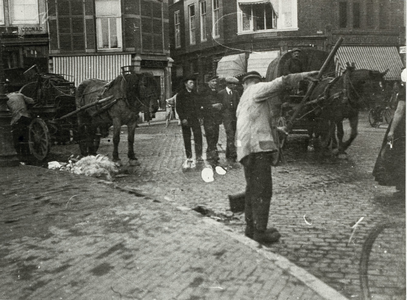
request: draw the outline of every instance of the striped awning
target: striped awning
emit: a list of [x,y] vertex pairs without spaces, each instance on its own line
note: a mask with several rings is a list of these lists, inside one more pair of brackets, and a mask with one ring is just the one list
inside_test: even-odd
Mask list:
[[404,67],[400,56],[396,47],[365,46],[341,46],[338,50],[335,57],[336,66],[338,75],[340,75],[346,68],[346,63],[355,63],[356,69],[369,69],[383,72],[389,68],[389,72],[384,77],[385,80],[400,80],[400,76],[401,72]]

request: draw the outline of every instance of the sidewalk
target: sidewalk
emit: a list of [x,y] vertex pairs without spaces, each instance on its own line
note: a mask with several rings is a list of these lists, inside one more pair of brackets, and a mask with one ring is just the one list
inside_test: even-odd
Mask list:
[[177,207],[170,203],[120,189],[112,183],[92,178],[30,166],[20,166],[13,168],[2,168],[0,175],[1,184],[0,193],[0,235],[2,242],[0,246],[0,300],[29,299],[192,299],[297,299],[305,300],[326,299],[347,299],[316,278],[279,255],[240,234],[213,220],[202,216],[189,208]]

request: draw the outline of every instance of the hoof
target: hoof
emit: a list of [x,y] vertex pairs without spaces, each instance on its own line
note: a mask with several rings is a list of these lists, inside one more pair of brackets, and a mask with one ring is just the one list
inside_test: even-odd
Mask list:
[[332,154],[337,156],[341,155],[339,153],[339,151],[337,148],[332,150]]
[[139,161],[135,159],[131,159],[130,161],[129,159],[129,165],[132,166],[140,166],[141,165]]
[[347,159],[347,154],[346,153],[342,153],[338,155],[338,158],[341,159]]
[[307,151],[310,152],[314,152],[315,150],[314,146],[307,146]]

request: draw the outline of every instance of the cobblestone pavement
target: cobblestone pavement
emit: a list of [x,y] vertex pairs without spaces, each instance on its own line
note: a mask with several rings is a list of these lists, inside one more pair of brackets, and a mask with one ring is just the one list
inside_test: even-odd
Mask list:
[[[371,174],[386,128],[372,128],[368,123],[367,115],[361,114],[358,136],[348,151],[348,158],[344,160],[331,158],[308,152],[297,146],[304,142],[304,136],[294,135],[290,137],[286,154],[287,164],[273,169],[274,192],[270,215],[270,226],[276,227],[282,235],[280,243],[272,246],[272,251],[281,255],[308,271],[349,298],[359,298],[360,294],[358,266],[363,242],[374,225],[389,221],[398,221],[405,225],[405,200],[393,196],[394,188],[377,186]],[[118,184],[143,190],[161,199],[192,208],[202,206],[213,211],[210,215],[215,219],[221,220],[243,235],[244,219],[242,215],[234,215],[229,211],[228,194],[235,194],[244,191],[245,184],[242,168],[230,168],[225,176],[215,175],[215,181],[211,183],[203,183],[199,171],[182,173],[181,166],[184,156],[182,137],[177,123],[172,123],[168,129],[159,124],[139,128],[136,136],[137,144],[137,153],[141,163],[140,167],[130,171],[131,175],[117,179]],[[372,284],[376,295],[380,299],[391,299],[401,286],[405,287],[405,267],[397,272],[384,272],[383,267],[405,266],[405,255],[392,256],[386,249],[382,249],[389,257],[381,257],[376,266],[377,279]],[[390,249],[402,235],[405,241],[404,226],[397,232],[386,232],[391,238],[387,245]],[[222,130],[220,142],[225,146],[225,136]],[[361,221],[354,232],[352,226],[363,217]],[[126,148],[123,144],[121,157],[125,158]],[[392,283],[388,284],[390,278]]]
[[[392,196],[393,190],[375,185],[371,173],[384,132],[383,128],[371,128],[362,116],[359,135],[349,150],[347,160],[334,159],[307,152],[298,147],[304,140],[304,136],[290,136],[286,153],[287,164],[273,169],[274,193],[270,215],[270,226],[276,227],[282,235],[280,243],[262,249],[262,255],[256,258],[256,262],[262,262],[267,255],[283,256],[350,299],[359,299],[360,294],[358,268],[362,245],[370,229],[387,220],[405,221],[405,201]],[[103,188],[91,198],[98,203],[97,210],[91,206],[56,215],[58,240],[53,243],[52,237],[47,238],[52,245],[40,247],[42,252],[63,253],[72,248],[62,243],[66,238],[75,239],[74,244],[83,246],[77,256],[93,257],[90,248],[101,247],[99,255],[103,258],[118,254],[125,260],[127,249],[138,249],[136,253],[145,249],[130,238],[149,227],[142,236],[141,241],[153,235],[166,241],[187,236],[190,228],[200,228],[211,219],[194,216],[184,226],[168,227],[168,233],[159,225],[169,218],[175,207],[199,208],[218,223],[225,223],[232,231],[223,230],[228,235],[219,241],[230,255],[251,241],[243,237],[244,219],[241,214],[232,214],[229,210],[227,195],[244,191],[245,185],[242,169],[238,165],[228,169],[226,176],[215,175],[215,181],[207,184],[201,179],[199,170],[186,172],[181,171],[184,153],[180,128],[174,122],[167,128],[161,123],[138,127],[136,134],[136,150],[141,166],[131,167],[127,165],[126,155],[125,128],[120,146],[120,155],[124,164],[121,174],[114,180],[114,185],[120,189],[150,195],[134,202],[123,200],[123,192],[117,195],[112,193],[112,201],[106,198],[106,186],[91,182]],[[104,289],[97,290],[98,295],[122,297],[135,293],[136,287],[119,289],[104,277],[100,280],[86,277],[90,274],[108,276],[126,267],[126,263],[120,260],[113,265],[85,266],[86,272],[72,273],[79,278],[65,285],[72,295],[86,289],[95,290],[99,282],[105,282]],[[390,256],[386,261],[382,256],[373,264],[377,271],[377,280],[373,282],[376,299],[397,299],[394,286],[405,285],[405,271],[386,273],[382,271],[384,265],[405,265],[405,258]],[[252,292],[258,289],[244,285],[239,291],[244,295],[229,293],[230,287],[219,297],[219,289],[210,281],[198,286],[205,286],[205,292],[200,288],[200,295],[188,294],[194,299],[217,299],[253,299]],[[7,258],[12,258],[11,253],[26,259],[15,259],[14,270],[18,270],[18,262],[26,272],[38,271],[30,261],[36,259],[15,250],[25,251],[38,244],[38,238],[18,248],[18,240],[6,244]],[[59,206],[66,209],[78,201],[75,192],[76,183],[93,179],[68,175],[73,191]],[[163,207],[140,220],[134,220],[131,212],[142,211],[140,200],[143,207]],[[215,230],[207,230],[198,234],[198,249],[208,248],[204,236],[208,233],[212,239],[219,233]],[[169,295],[175,299],[188,298],[184,295],[172,295],[166,283],[162,283],[159,289],[162,294],[149,296],[161,299],[160,295]],[[238,272],[242,259],[233,258],[227,275],[223,274],[222,280]],[[58,146],[50,151],[62,154],[75,154],[77,147]],[[100,153],[111,154],[113,142],[108,138],[101,141]],[[182,256],[192,252],[200,258],[208,256],[191,247],[194,242],[188,242]],[[94,236],[98,222],[108,223],[110,217],[113,223],[99,235]],[[400,232],[389,232],[386,246],[391,249]],[[35,289],[49,285],[53,280],[32,283]],[[119,285],[123,275],[128,280],[136,280],[119,273],[113,276]],[[143,263],[156,260],[142,254],[138,262]],[[70,262],[60,265],[61,274],[65,274],[69,269]],[[165,247],[160,257],[171,257],[172,251]],[[299,299],[319,299],[314,295],[295,296]],[[124,242],[115,241],[115,234],[125,235]],[[157,223],[144,224],[157,213]],[[139,271],[143,274],[140,282],[146,281],[148,271]],[[12,220],[5,221],[8,226],[22,224]],[[63,223],[69,219],[72,226],[64,229]],[[260,270],[272,278],[274,271]],[[81,263],[80,258],[72,258],[72,264]],[[297,299],[293,296],[283,294],[283,299]],[[221,144],[225,145],[225,136],[221,131]],[[38,212],[39,225],[45,216]],[[356,230],[351,227],[363,217]],[[157,261],[152,273],[161,268]],[[213,270],[213,260],[205,263]],[[176,264],[182,265],[180,257],[176,256]],[[48,187],[57,194],[61,189]],[[115,210],[118,204],[122,205],[118,214]],[[157,287],[147,287],[153,291],[157,291]],[[131,272],[136,271],[131,262]],[[203,280],[212,272],[208,270]],[[74,223],[82,218],[87,221]],[[9,279],[5,286],[12,286]],[[28,228],[35,231],[39,226]],[[48,203],[52,208],[53,203],[50,199]],[[196,285],[192,279],[190,287]],[[200,265],[197,270],[206,269]],[[257,283],[247,278],[252,284]],[[324,298],[333,299],[331,295]]]
[[309,299],[345,299],[338,293],[324,284],[308,273],[249,239],[229,230],[223,225],[185,207],[177,207],[140,194],[101,180],[32,166],[22,166],[13,168],[2,168],[1,178],[0,247],[0,300],[85,299],[164,299]]

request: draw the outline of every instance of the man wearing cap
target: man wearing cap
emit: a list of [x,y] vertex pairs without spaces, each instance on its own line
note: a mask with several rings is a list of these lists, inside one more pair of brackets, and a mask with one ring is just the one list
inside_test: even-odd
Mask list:
[[277,78],[270,82],[261,82],[261,75],[257,72],[253,71],[246,74],[242,79],[243,85],[245,90],[240,99],[236,114],[237,118],[236,143],[237,149],[237,159],[243,165],[246,182],[245,205],[245,214],[246,226],[245,235],[261,243],[269,243],[278,242],[280,235],[277,230],[273,228],[267,229],[268,218],[272,194],[272,186],[271,165],[273,152],[278,151],[277,122],[277,114],[276,112],[281,104],[272,102],[277,98],[275,96],[288,87],[293,87],[301,80],[309,80],[316,81],[317,71],[292,74]]
[[184,87],[177,93],[176,110],[181,121],[181,125],[184,143],[187,159],[183,165],[183,168],[191,168],[194,164],[191,145],[191,132],[192,130],[195,147],[195,154],[197,161],[202,161],[202,134],[199,120],[201,116],[200,111],[200,100],[195,88],[195,77],[186,77],[183,81]]
[[[305,69],[300,58],[301,49],[297,48],[294,48],[291,52],[291,56],[286,62],[284,66],[283,73],[283,75],[286,75],[296,73],[300,73],[305,71]],[[297,86],[293,88],[297,89],[298,94],[299,93],[305,93],[307,88],[307,84],[304,82],[299,82]]]
[[235,143],[236,121],[236,110],[239,102],[240,96],[234,87],[240,82],[234,77],[226,77],[226,87],[220,91],[218,95],[220,100],[222,104],[222,119],[223,125],[225,129],[227,141],[226,146],[226,158],[229,164],[236,162],[236,156],[237,158]]
[[221,112],[222,106],[218,98],[217,84],[218,76],[214,76],[209,79],[206,85],[202,88],[200,92],[201,100],[201,109],[203,117],[203,122],[207,144],[206,156],[209,164],[213,167],[217,165],[219,159],[217,145],[219,138],[219,126],[222,122]]

